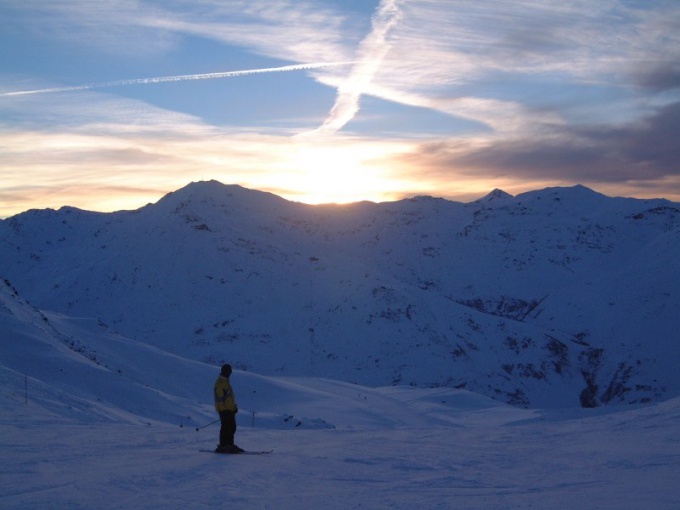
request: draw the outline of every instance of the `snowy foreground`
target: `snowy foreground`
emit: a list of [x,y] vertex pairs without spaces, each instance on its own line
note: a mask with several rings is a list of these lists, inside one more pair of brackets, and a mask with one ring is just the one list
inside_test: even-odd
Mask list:
[[94,321],[43,313],[10,293],[0,300],[0,504],[0,509],[167,509],[262,508],[306,510],[363,508],[560,509],[680,509],[680,397],[643,406],[613,406],[590,409],[519,409],[467,391],[445,388],[384,387],[372,388],[328,379],[271,377],[235,369],[232,379],[239,405],[237,443],[247,450],[275,450],[267,456],[218,455],[199,451],[215,447],[219,428],[208,424],[217,418],[211,404],[212,386],[220,368],[181,357],[114,334]]
[[[372,389],[325,380],[313,379],[268,380],[244,373],[235,373],[231,381],[243,390],[242,407],[268,383],[279,388],[277,405],[324,417],[314,421],[241,411],[236,443],[249,450],[274,449],[269,456],[217,455],[198,451],[214,446],[219,426],[215,425],[196,431],[197,424],[131,420],[89,404],[86,410],[73,401],[68,414],[61,405],[37,394],[38,402],[25,401],[19,390],[8,395],[6,383],[0,404],[0,508],[129,508],[160,509],[267,508],[284,509],[347,508],[578,509],[680,509],[680,398],[647,406],[586,410],[518,410],[460,390],[395,388]],[[207,423],[212,419],[206,408],[200,419]]]

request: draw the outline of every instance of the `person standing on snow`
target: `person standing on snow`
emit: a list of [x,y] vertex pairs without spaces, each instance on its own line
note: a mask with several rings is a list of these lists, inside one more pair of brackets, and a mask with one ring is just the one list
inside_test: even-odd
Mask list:
[[232,367],[228,364],[224,364],[221,368],[221,372],[214,385],[214,398],[215,408],[219,415],[221,424],[219,443],[216,452],[221,453],[239,453],[244,451],[234,444],[234,437],[236,430],[236,415],[238,411],[233,390],[229,378],[232,372]]

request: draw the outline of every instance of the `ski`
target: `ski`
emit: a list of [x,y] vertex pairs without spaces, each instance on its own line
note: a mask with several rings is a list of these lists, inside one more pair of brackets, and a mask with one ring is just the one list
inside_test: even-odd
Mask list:
[[230,452],[220,452],[213,450],[198,450],[201,452],[214,453],[224,455],[264,455],[273,453],[273,450],[254,451]]

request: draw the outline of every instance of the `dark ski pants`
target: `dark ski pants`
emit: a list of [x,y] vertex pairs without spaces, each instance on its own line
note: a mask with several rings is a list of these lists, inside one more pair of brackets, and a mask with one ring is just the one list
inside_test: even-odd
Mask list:
[[227,446],[234,445],[234,437],[236,430],[236,424],[235,413],[232,411],[223,411],[219,413],[221,423],[220,436],[220,446]]

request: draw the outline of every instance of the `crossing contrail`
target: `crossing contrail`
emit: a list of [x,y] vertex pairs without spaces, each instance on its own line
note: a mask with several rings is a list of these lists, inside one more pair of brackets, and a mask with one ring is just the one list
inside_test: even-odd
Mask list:
[[317,69],[328,67],[351,65],[356,62],[323,62],[298,64],[276,67],[233,71],[210,73],[143,78],[119,80],[87,84],[74,86],[58,87],[0,93],[1,97],[68,92],[131,85],[173,82],[196,80],[203,80],[236,77],[254,74],[284,72]]
[[353,119],[359,110],[360,98],[369,87],[370,83],[379,70],[382,62],[391,47],[388,37],[389,33],[398,22],[400,18],[399,0],[381,0],[379,5],[372,19],[372,30],[361,42],[357,52],[358,57],[357,62],[348,76],[339,87],[335,103],[327,118],[321,126],[311,133],[336,132]]

